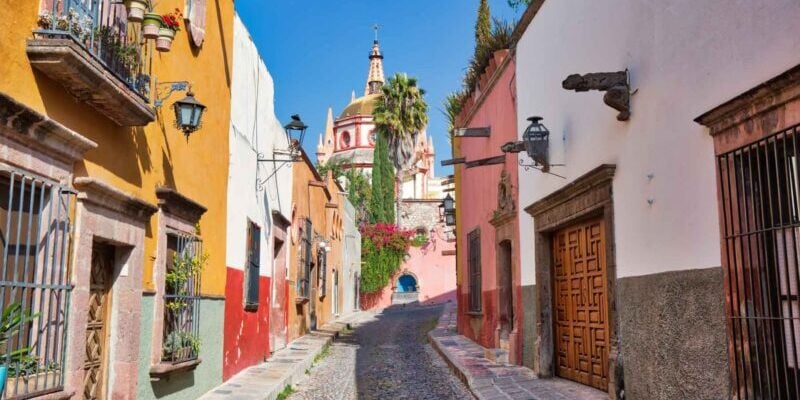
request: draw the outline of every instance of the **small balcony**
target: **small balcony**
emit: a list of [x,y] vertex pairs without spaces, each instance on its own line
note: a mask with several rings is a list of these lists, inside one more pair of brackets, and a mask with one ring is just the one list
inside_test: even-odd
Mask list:
[[77,99],[86,103],[120,126],[143,126],[155,120],[155,111],[149,104],[150,100],[152,44],[141,36],[141,24],[127,22],[126,8],[121,1],[105,0],[44,0],[33,37],[27,41],[27,53],[32,66],[63,86]]

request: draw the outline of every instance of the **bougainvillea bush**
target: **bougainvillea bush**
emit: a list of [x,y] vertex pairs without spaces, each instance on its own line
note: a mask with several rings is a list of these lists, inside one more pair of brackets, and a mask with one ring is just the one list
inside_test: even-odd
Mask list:
[[375,293],[384,288],[390,281],[401,265],[410,245],[414,232],[409,230],[403,230],[392,224],[375,224],[361,226],[362,244],[362,254],[361,293]]

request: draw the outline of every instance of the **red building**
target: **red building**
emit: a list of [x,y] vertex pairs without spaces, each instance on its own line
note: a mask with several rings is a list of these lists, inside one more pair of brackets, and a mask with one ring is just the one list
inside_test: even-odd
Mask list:
[[514,54],[508,50],[496,51],[481,78],[478,90],[473,91],[456,120],[456,127],[474,129],[458,129],[454,140],[455,156],[465,161],[455,166],[456,180],[457,225],[458,331],[485,347],[495,349],[494,354],[501,360],[522,364],[522,293],[520,281],[519,238],[517,191],[518,167],[516,154],[505,154],[500,150],[503,144],[517,139]]

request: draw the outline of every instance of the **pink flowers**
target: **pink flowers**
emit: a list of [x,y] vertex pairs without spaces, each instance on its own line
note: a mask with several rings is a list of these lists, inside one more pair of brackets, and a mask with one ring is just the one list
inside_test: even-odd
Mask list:
[[375,246],[379,250],[385,247],[400,251],[405,251],[408,249],[411,239],[414,235],[414,232],[410,230],[403,230],[392,224],[379,223],[374,225],[362,225],[361,230],[362,238],[368,238]]

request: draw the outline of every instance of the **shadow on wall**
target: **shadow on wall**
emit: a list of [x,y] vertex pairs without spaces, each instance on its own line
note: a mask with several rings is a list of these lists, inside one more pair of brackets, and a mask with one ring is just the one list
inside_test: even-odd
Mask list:
[[151,381],[151,385],[154,395],[159,398],[178,392],[195,385],[195,371],[186,372],[175,374],[167,379],[163,379],[156,381]]

